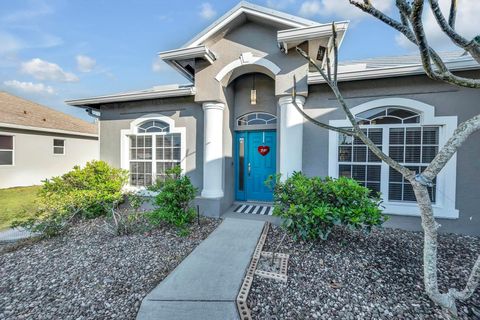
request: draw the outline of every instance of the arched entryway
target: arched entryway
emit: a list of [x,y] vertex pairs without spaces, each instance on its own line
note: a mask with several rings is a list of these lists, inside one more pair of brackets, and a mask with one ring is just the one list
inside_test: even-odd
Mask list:
[[273,201],[273,190],[264,183],[268,177],[277,173],[277,100],[275,96],[275,83],[273,79],[263,73],[248,73],[240,76],[230,83],[234,92],[233,107],[233,118],[234,138],[233,149],[235,171],[234,175],[235,193],[235,201]]

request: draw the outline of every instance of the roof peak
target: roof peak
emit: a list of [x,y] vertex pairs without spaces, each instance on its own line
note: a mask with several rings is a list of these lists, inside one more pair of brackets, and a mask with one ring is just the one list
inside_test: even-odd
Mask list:
[[207,27],[188,42],[181,47],[183,48],[199,46],[202,43],[212,35],[227,25],[236,18],[243,13],[260,17],[261,18],[266,21],[270,21],[278,23],[282,23],[292,28],[321,25],[320,23],[312,20],[307,19],[266,7],[258,5],[245,1],[240,1],[240,2]]

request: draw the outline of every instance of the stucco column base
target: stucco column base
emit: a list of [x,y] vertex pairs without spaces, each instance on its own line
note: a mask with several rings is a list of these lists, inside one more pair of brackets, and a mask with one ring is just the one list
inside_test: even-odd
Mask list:
[[[293,98],[290,96],[285,96],[279,98],[280,118],[280,152],[279,171],[281,175],[281,180],[284,180],[291,176],[293,172],[302,170],[303,140],[303,127],[304,119],[301,113],[297,110],[293,104]],[[296,103],[302,110],[305,102],[305,97],[301,96],[296,96]]]
[[223,185],[223,112],[225,108],[225,104],[217,102],[203,102],[204,118],[204,150],[203,173],[203,188],[201,194],[202,198],[220,198],[224,196]]

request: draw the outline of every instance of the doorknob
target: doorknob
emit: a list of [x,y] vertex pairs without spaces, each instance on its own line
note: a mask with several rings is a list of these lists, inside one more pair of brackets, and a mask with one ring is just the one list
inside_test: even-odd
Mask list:
[[251,165],[249,161],[248,166],[248,175],[250,176],[251,169]]

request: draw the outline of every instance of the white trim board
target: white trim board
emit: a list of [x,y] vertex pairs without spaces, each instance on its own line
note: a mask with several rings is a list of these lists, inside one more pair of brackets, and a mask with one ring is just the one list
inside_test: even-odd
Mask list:
[[[387,106],[397,106],[413,110],[421,114],[420,126],[440,126],[439,141],[439,149],[443,146],[452,135],[457,126],[458,121],[457,116],[435,116],[435,107],[415,100],[402,98],[386,98],[384,99],[379,99],[364,103],[353,108],[351,108],[351,112],[355,115],[370,109]],[[457,158],[455,154],[437,177],[437,200],[433,207],[435,217],[451,219],[457,219],[459,216],[459,212],[456,208],[456,178]],[[420,216],[420,211],[417,204],[405,202],[390,202],[384,199],[385,214],[412,216]],[[329,131],[329,149],[328,175],[338,179],[338,133],[333,131]],[[348,119],[341,120],[330,120],[329,124],[336,127],[352,127]],[[382,176],[386,175],[386,170],[382,170]],[[382,163],[382,168],[389,165]],[[382,184],[386,179],[382,178]]]

